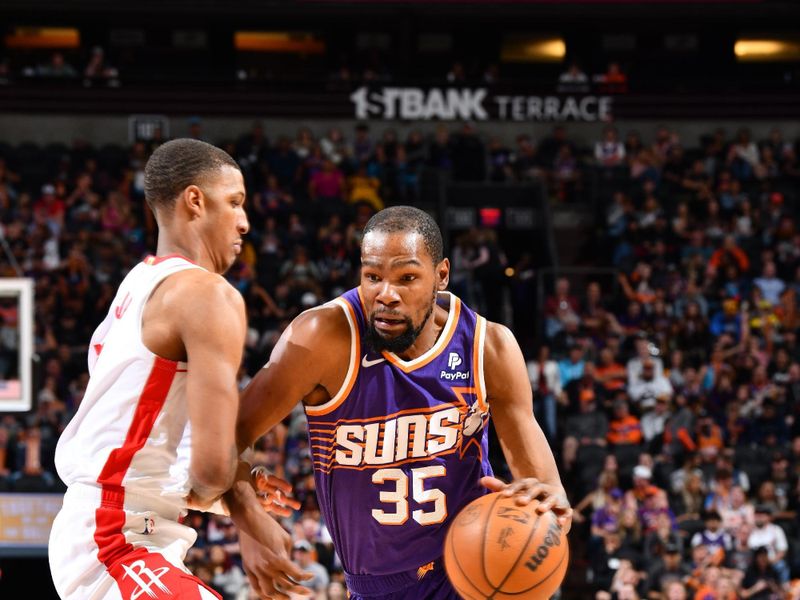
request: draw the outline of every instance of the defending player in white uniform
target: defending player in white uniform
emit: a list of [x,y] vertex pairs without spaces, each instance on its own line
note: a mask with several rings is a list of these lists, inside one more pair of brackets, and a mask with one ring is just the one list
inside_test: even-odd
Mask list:
[[[52,576],[60,597],[71,600],[199,599],[220,597],[187,571],[182,562],[197,533],[178,521],[189,507],[207,509],[235,484],[249,485],[249,469],[236,460],[235,425],[239,402],[236,376],[241,360],[247,322],[242,297],[221,277],[241,250],[241,237],[249,227],[243,207],[245,193],[241,171],[225,152],[197,140],[175,140],[158,148],[145,169],[145,193],[159,226],[158,256],[145,259],[123,280],[108,314],[92,338],[89,353],[90,382],[81,405],[59,441],[56,454],[57,471],[69,488],[51,533],[49,553]],[[303,579],[303,573],[289,559],[290,537],[263,511],[244,513],[238,508],[235,492],[225,496],[235,522],[258,542],[258,577],[264,589],[274,590],[274,581],[289,582],[288,576]]]

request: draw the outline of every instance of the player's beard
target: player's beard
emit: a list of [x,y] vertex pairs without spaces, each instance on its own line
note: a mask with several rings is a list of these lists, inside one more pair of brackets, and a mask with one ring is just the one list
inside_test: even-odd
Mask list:
[[385,351],[396,353],[401,353],[407,350],[416,340],[422,331],[432,314],[436,301],[436,296],[437,292],[434,290],[432,300],[419,326],[415,327],[410,317],[403,317],[405,328],[399,335],[387,338],[380,334],[375,325],[375,319],[378,314],[383,314],[390,315],[393,319],[402,316],[391,312],[373,313],[370,317],[367,324],[365,335],[365,343],[373,352],[378,353]]

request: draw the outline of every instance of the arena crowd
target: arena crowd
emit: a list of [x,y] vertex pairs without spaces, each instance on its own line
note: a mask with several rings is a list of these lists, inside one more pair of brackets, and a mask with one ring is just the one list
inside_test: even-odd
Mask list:
[[[454,129],[441,125],[430,137],[415,131],[402,140],[395,131],[359,125],[352,132],[299,130],[295,138],[272,137],[258,123],[236,140],[212,140],[234,156],[245,174],[251,230],[241,257],[227,277],[246,299],[250,327],[240,386],[263,365],[282,330],[302,310],[321,304],[357,283],[360,233],[370,216],[385,205],[418,202],[420,177],[431,168],[458,180],[546,181],[552,202],[579,202],[589,194],[605,214],[584,267],[614,267],[615,276],[585,274],[557,279],[546,294],[540,338],[528,357],[536,414],[556,451],[575,510],[570,586],[591,588],[598,598],[718,599],[800,597],[794,578],[800,578],[800,485],[800,312],[800,233],[796,231],[797,144],[775,129],[765,140],[753,140],[748,132],[713,131],[698,141],[683,141],[666,126],[643,135],[609,126],[598,141],[579,143],[560,125],[540,141],[522,133],[511,145],[468,124]],[[22,417],[6,415],[0,423],[0,491],[60,491],[52,459],[58,435],[80,404],[87,383],[86,346],[125,273],[155,247],[155,225],[143,202],[143,168],[158,141],[97,148],[78,141],[69,146],[0,145],[0,227],[13,257],[0,253],[0,276],[24,275],[36,281],[37,410]],[[320,599],[346,598],[341,569],[317,504],[304,414],[301,408],[257,444],[256,459],[292,483],[303,508],[283,523],[294,537],[294,558],[315,576],[309,583]],[[192,513],[199,538],[186,562],[227,600],[249,598],[234,526],[226,518]],[[500,313],[493,285],[514,287],[514,278],[499,278],[504,266],[494,231],[464,231],[453,250],[456,287],[467,303],[490,316]],[[15,309],[0,303],[0,380],[15,368]],[[203,138],[202,122],[192,122],[192,136]],[[499,474],[507,474],[499,454],[495,460]]]

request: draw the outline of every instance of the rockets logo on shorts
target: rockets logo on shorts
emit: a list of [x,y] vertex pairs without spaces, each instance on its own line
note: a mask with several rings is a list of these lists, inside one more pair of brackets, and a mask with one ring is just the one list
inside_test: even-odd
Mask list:
[[169,571],[169,567],[163,567],[159,568],[154,571],[148,568],[143,560],[138,560],[129,565],[121,565],[125,571],[125,577],[129,577],[137,584],[138,588],[133,591],[131,595],[131,600],[137,600],[142,594],[146,594],[149,598],[158,598],[158,593],[151,588],[154,586],[168,596],[174,596],[165,584],[161,582],[161,577]]

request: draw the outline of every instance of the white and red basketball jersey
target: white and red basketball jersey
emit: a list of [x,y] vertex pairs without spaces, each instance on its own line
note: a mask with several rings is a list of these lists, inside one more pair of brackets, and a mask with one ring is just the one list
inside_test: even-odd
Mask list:
[[186,364],[161,358],[147,349],[142,340],[142,318],[145,304],[159,283],[172,274],[188,269],[201,268],[183,257],[171,255],[162,257],[149,257],[132,269],[122,282],[108,314],[92,336],[88,357],[90,380],[84,397],[77,412],[59,439],[56,452],[56,468],[61,479],[70,487],[82,484],[99,488],[105,498],[114,497],[123,502],[133,498],[152,500],[151,509],[169,508],[168,513],[183,510],[189,489],[191,433],[185,394]]

